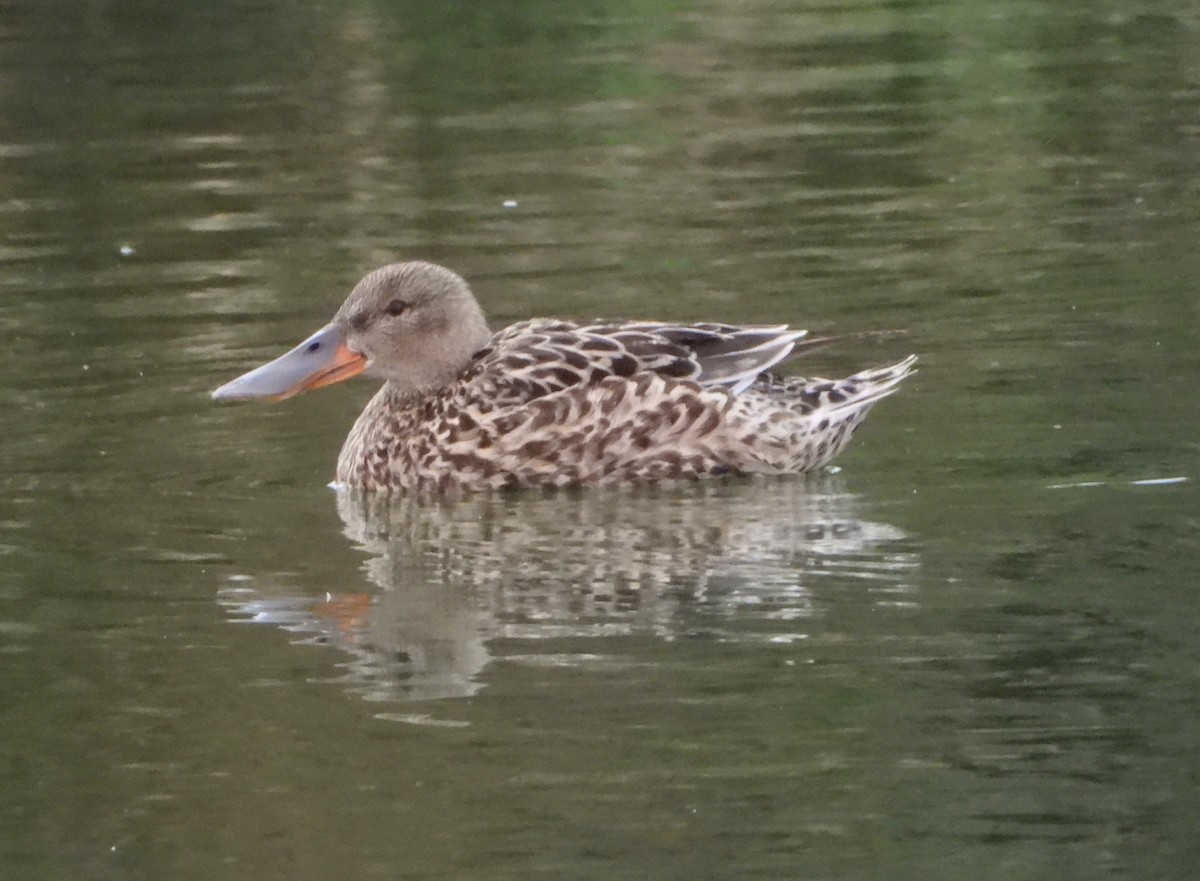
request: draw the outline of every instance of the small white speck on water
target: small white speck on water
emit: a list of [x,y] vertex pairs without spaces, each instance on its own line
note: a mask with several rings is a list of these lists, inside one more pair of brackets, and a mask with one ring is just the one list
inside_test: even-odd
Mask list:
[[503,202],[503,207],[507,209],[512,209],[518,207],[518,201],[513,199],[508,199]]
[[90,365],[86,364],[85,364],[83,365],[82,366],[82,370],[86,371],[90,370]]
[[1056,430],[1061,430],[1063,426],[1061,425],[1063,424],[1056,424],[1052,427]]
[[120,246],[118,250],[120,255],[124,257],[132,256],[136,253],[134,248],[127,244]]

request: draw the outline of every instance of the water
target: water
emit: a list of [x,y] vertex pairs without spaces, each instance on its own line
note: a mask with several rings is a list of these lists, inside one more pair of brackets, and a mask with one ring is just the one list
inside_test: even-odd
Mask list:
[[[6,878],[1193,878],[1198,857],[1197,504],[1197,155],[1200,118],[1197,17],[1187,4],[549,4],[467,7],[406,3],[35,4],[18,0],[0,10],[0,666],[0,875]],[[921,373],[871,415],[834,475],[652,489],[505,495],[364,510],[326,488],[340,440],[372,388],[354,383],[272,406],[215,407],[206,392],[320,327],[361,272],[396,257],[444,261],[469,277],[496,324],[540,314],[791,322],[818,332],[904,328],[908,333],[816,352],[811,370],[831,375],[920,353]]]

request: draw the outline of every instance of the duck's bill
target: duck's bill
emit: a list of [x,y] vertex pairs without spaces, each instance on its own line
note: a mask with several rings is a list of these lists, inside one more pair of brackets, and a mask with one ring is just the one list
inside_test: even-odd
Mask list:
[[367,362],[366,357],[349,349],[346,345],[342,329],[329,324],[280,357],[228,382],[211,393],[215,400],[232,400],[253,399],[282,400],[304,391],[321,387],[344,380],[363,372]]

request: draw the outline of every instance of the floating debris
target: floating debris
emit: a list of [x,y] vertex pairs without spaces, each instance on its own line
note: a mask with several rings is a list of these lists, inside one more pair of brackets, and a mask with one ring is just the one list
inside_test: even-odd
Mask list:
[[1070,483],[1048,485],[1047,489],[1081,488],[1116,485],[1143,486],[1154,486],[1175,485],[1187,482],[1189,478],[1185,476],[1174,476],[1176,477],[1153,478],[1121,482],[1117,481],[1086,481]]

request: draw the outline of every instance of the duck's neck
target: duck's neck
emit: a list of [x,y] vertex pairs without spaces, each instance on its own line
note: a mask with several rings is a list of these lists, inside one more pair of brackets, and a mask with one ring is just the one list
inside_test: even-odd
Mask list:
[[414,389],[389,380],[385,382],[383,386],[369,404],[368,409],[377,405],[387,410],[406,409],[416,405],[426,398],[437,393],[438,389]]
[[397,447],[401,446],[416,434],[421,421],[422,402],[429,396],[425,393],[402,389],[388,381],[376,393],[365,406],[345,439],[337,464],[337,482],[349,487],[365,488],[386,486],[388,465]]

